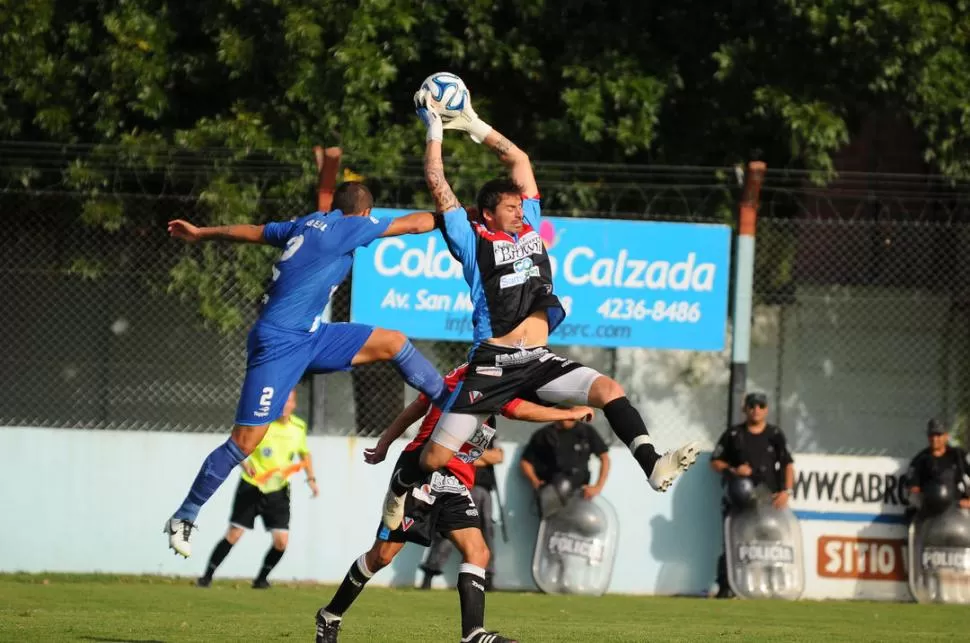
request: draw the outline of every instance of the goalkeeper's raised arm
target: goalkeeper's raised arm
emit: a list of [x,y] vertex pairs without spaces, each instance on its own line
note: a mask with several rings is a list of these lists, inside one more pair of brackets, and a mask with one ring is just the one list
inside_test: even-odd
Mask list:
[[479,117],[472,107],[470,98],[466,98],[465,106],[459,115],[445,122],[430,104],[426,90],[420,89],[414,97],[418,115],[427,127],[427,141],[424,166],[426,181],[440,213],[458,206],[459,202],[444,176],[441,142],[444,130],[451,129],[467,132],[474,142],[483,143],[493,151],[508,170],[511,179],[521,187],[524,196],[536,197],[539,193],[530,159],[526,153]]

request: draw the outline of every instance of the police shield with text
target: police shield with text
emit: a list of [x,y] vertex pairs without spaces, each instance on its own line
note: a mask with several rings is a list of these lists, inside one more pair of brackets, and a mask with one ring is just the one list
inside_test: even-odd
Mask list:
[[533,578],[542,592],[553,594],[579,594],[597,596],[604,594],[610,583],[618,542],[618,518],[612,505],[600,495],[588,500],[573,494],[562,508],[544,517],[540,525],[532,566]]
[[970,461],[966,452],[949,444],[949,435],[944,425],[936,420],[929,420],[927,431],[929,445],[912,460],[907,475],[911,502],[919,508],[909,527],[909,585],[914,598],[921,603],[937,602],[942,603],[970,604]]
[[728,598],[735,595],[747,598],[772,598],[795,599],[802,593],[805,579],[800,525],[788,505],[794,478],[793,461],[783,434],[777,426],[767,423],[767,397],[759,393],[750,393],[744,399],[745,422],[731,427],[721,436],[712,455],[711,467],[723,477],[725,491],[722,506],[724,525],[724,553],[718,561],[718,598]]

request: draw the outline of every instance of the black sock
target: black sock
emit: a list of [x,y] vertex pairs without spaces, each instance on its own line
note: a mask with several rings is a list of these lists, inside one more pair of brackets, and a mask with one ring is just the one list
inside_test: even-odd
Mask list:
[[211,554],[207,568],[204,575],[207,578],[211,579],[216,570],[223,561],[233,546],[234,545],[224,538],[216,546]]
[[265,581],[272,570],[280,560],[284,554],[284,550],[279,550],[274,547],[271,547],[264,558],[263,565],[256,580],[260,580]]
[[373,573],[368,568],[366,564],[365,555],[362,555],[350,568],[340,586],[328,605],[323,609],[327,614],[340,618],[352,604],[363,590],[367,582],[373,577]]
[[484,627],[485,605],[485,569],[465,562],[460,566],[457,587],[460,600],[462,637],[466,636],[475,630]]
[[631,451],[645,473],[649,476],[659,456],[649,438],[647,429],[640,414],[625,396],[614,400],[604,406],[603,410],[613,431]]

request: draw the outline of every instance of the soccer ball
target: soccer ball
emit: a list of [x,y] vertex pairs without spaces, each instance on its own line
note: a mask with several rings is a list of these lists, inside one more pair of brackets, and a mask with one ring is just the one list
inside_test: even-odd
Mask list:
[[426,106],[439,114],[443,123],[447,123],[458,116],[470,101],[468,90],[463,81],[456,75],[448,72],[438,72],[425,79],[416,95],[416,106],[421,107],[425,106],[418,103],[418,98],[422,93],[423,89],[426,93]]

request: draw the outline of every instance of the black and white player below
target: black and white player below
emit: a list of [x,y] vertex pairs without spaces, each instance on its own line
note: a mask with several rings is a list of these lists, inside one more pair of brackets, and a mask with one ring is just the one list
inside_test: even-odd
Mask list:
[[[408,495],[405,504],[405,515],[400,525],[393,529],[381,523],[371,549],[354,562],[331,601],[317,612],[316,643],[336,643],[344,615],[374,575],[392,562],[408,541],[428,548],[436,534],[442,534],[453,542],[462,556],[457,585],[461,615],[462,643],[515,643],[511,639],[485,629],[485,572],[491,555],[481,528],[480,514],[469,491],[475,480],[475,464],[494,435],[495,428],[483,424],[442,468],[426,475]],[[418,460],[422,448],[432,434],[442,413],[423,394],[401,412],[386,429],[373,449],[365,449],[365,460],[372,465],[382,462],[390,445],[413,423],[424,417],[416,437],[406,446],[395,467]],[[511,399],[499,411],[511,419],[539,422],[590,419],[594,411],[588,407],[550,408],[519,399]],[[443,379],[450,390],[459,388],[468,364],[456,368]]]

